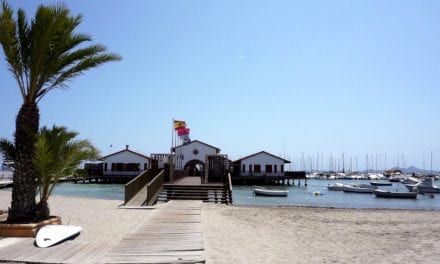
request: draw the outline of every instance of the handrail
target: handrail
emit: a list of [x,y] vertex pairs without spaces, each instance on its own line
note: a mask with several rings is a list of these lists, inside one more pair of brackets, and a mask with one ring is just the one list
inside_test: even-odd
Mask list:
[[229,171],[228,174],[228,184],[229,192],[227,194],[228,197],[227,198],[228,202],[226,202],[231,204],[233,203],[232,196],[232,184],[231,175]]
[[164,172],[163,170],[149,182],[147,186],[147,196],[146,205],[149,206],[153,205],[156,201],[159,194],[163,186],[164,182]]
[[135,196],[154,176],[153,171],[151,170],[147,170],[143,172],[126,184],[125,185],[125,189],[124,202],[125,204]]

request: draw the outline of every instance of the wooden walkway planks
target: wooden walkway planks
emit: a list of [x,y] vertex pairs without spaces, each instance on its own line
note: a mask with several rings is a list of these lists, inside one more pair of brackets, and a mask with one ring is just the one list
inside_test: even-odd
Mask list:
[[100,262],[107,263],[205,263],[201,219],[201,201],[189,201],[173,200],[161,206],[158,210],[154,211],[150,218],[146,219],[141,223],[103,258]]
[[97,263],[110,249],[114,244],[105,243],[101,241],[92,243],[87,242],[67,241],[57,246],[46,248],[39,248],[34,245],[34,238],[24,238],[17,242],[4,246],[0,248],[0,261],[5,261],[45,263]]

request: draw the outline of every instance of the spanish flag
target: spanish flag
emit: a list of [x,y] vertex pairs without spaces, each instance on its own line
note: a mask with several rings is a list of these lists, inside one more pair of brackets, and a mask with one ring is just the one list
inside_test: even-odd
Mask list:
[[186,127],[186,123],[187,122],[183,121],[174,120],[174,126],[175,130],[181,129]]

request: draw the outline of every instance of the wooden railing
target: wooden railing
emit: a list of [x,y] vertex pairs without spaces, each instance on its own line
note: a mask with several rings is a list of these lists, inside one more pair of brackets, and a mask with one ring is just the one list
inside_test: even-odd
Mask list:
[[124,203],[126,203],[130,200],[147,184],[152,180],[155,175],[154,171],[150,170],[147,170],[143,172],[126,184],[125,185],[125,192]]
[[147,196],[146,205],[149,206],[153,205],[157,200],[157,198],[162,189],[164,182],[165,178],[165,174],[163,170],[149,182],[147,186]]
[[228,204],[232,204],[233,203],[232,196],[232,183],[231,176],[230,172],[228,172],[227,176],[228,182],[227,180],[228,187],[227,185],[228,189],[228,192],[226,194],[228,197],[227,202]]

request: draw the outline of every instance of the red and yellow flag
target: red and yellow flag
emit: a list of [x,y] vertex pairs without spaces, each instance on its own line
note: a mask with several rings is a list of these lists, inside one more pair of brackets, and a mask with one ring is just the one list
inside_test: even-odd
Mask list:
[[186,127],[186,123],[187,122],[183,121],[174,120],[174,129],[176,130],[181,129]]
[[188,128],[181,128],[177,129],[177,133],[179,137],[180,136],[189,135],[190,129]]

